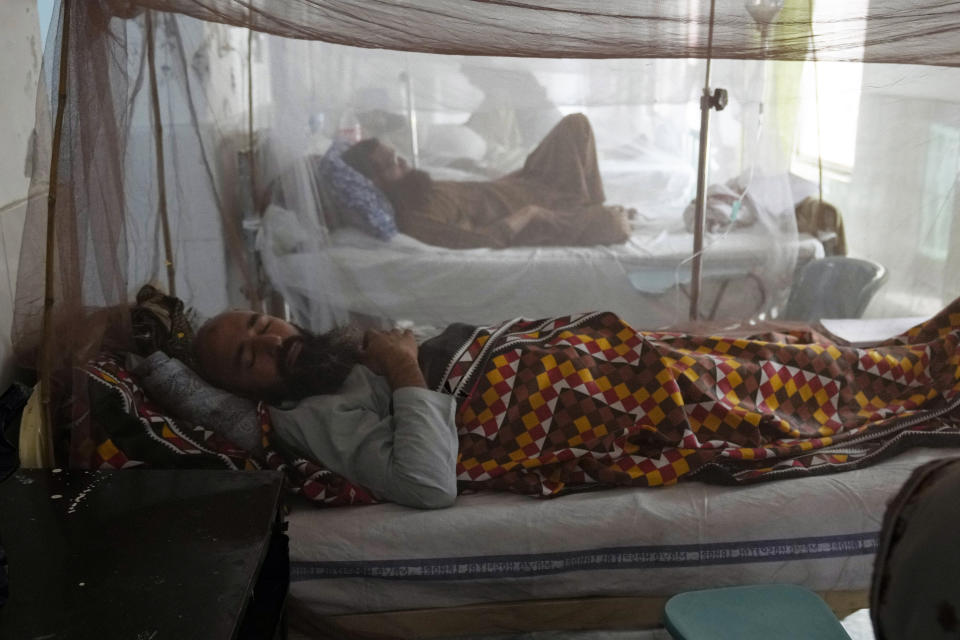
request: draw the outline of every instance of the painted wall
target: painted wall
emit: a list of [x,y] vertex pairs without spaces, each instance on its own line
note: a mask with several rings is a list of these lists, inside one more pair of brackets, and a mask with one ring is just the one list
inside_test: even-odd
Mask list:
[[25,203],[29,182],[26,176],[26,154],[33,125],[37,82],[40,70],[42,50],[36,0],[3,0],[0,5],[0,84],[3,88],[2,107],[3,118],[0,118],[0,393],[10,384],[12,373],[10,331],[21,237],[25,213]]

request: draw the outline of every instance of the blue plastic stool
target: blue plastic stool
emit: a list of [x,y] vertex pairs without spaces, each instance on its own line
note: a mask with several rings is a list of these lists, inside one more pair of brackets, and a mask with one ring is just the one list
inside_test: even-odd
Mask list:
[[765,585],[721,588],[681,593],[669,599],[665,606],[664,625],[675,640],[751,640],[755,639],[800,640],[851,640],[849,636],[825,602],[814,592],[799,586],[775,584]]

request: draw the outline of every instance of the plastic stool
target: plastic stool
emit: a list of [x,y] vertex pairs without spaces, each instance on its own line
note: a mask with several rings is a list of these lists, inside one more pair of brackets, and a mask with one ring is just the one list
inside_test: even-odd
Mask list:
[[664,607],[664,626],[675,640],[750,640],[757,639],[798,640],[805,639],[828,640],[851,640],[849,636],[825,602],[815,593],[805,588],[793,585],[775,584],[711,589],[681,593],[670,598]]

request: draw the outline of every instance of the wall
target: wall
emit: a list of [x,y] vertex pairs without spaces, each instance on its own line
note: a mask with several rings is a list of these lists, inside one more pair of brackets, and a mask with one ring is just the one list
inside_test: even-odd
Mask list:
[[960,223],[960,199],[957,192],[960,162],[960,69],[896,65],[866,65],[863,69],[863,84],[857,128],[855,161],[848,183],[836,182],[826,184],[827,198],[843,212],[850,254],[878,261],[888,269],[889,278],[866,312],[868,316],[909,316],[933,314],[960,293],[956,270],[960,257]]
[[3,117],[0,121],[0,393],[6,388],[11,380],[12,372],[10,331],[21,236],[26,206],[21,202],[27,194],[29,184],[25,174],[26,153],[34,120],[34,109],[42,52],[36,0],[3,0],[0,4],[0,73],[0,87],[3,87],[2,108]]
[[[0,129],[0,393],[9,385],[13,374],[11,328],[21,239],[29,181],[26,176],[26,155],[34,122],[36,91],[42,59],[42,33],[58,3],[49,0],[0,0],[0,85],[3,89]],[[188,164],[180,170],[168,166],[168,185],[175,185],[171,201],[178,267],[178,293],[206,316],[230,306],[245,306],[246,298],[229,288],[225,250],[218,216],[201,217],[191,210],[192,202],[180,203],[177,194],[181,191],[194,195],[210,187],[205,173],[196,168],[199,146],[177,87],[172,100],[163,100],[168,163]],[[213,142],[210,151],[216,174],[229,173],[229,167],[220,167],[218,136],[246,130],[246,32],[184,19],[182,34],[194,82],[204,86],[199,107],[200,126]],[[147,207],[151,221],[155,208],[155,190],[149,188],[155,172],[151,142],[143,156],[144,169],[135,162],[129,169],[128,181],[145,172],[148,178],[145,194],[153,193]],[[153,140],[146,101],[147,91],[142,90],[141,105],[133,116],[133,139]],[[256,85],[263,88],[255,95],[258,112],[270,101],[263,50],[257,51],[254,73]],[[162,265],[131,265],[131,294],[146,280],[165,281]],[[236,206],[233,192],[236,188],[230,176],[217,175],[227,207]],[[157,63],[163,68],[170,63],[170,48],[161,45]],[[139,226],[133,219],[126,230],[135,242]],[[165,73],[159,79],[161,92],[169,90]],[[137,50],[141,43],[132,30],[131,48]],[[148,236],[157,235],[151,225]],[[177,159],[172,149],[179,148]]]
[[[247,31],[179,16],[175,31],[166,21],[157,25],[157,80],[163,130],[168,212],[173,243],[173,261],[177,272],[176,294],[202,317],[209,317],[227,308],[250,305],[242,291],[244,284],[231,261],[217,201],[232,220],[236,209],[235,155],[238,149],[247,145]],[[149,86],[145,81],[134,98],[124,177],[126,185],[126,233],[129,248],[128,293],[131,298],[144,283],[152,281],[166,289],[167,284],[161,235],[157,231],[157,193],[154,138]],[[259,126],[270,93],[265,73],[262,36],[254,37],[255,126]],[[127,30],[130,74],[137,73],[143,45],[140,26]],[[196,114],[196,128],[193,123],[188,95]]]

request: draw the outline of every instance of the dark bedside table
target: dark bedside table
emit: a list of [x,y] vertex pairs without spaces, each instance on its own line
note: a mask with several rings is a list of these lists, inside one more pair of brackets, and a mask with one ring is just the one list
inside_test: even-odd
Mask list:
[[10,599],[0,611],[0,639],[122,639],[126,640],[270,638],[285,637],[284,603],[289,581],[287,543],[281,511],[282,475],[278,472],[243,472],[192,470],[133,470],[97,472],[21,470],[0,484],[0,540],[9,560]]

